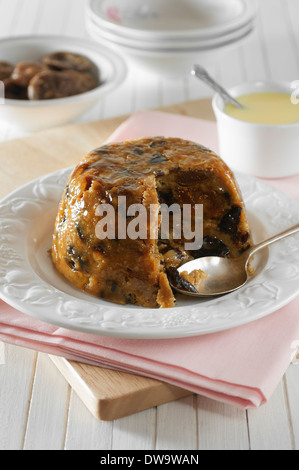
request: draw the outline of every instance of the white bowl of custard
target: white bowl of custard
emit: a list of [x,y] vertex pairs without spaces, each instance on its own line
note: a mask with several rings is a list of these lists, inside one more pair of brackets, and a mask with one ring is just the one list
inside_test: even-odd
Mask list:
[[213,97],[213,108],[217,122],[219,145],[219,152],[224,161],[234,170],[263,178],[280,178],[299,174],[299,89],[295,90],[291,83],[277,83],[262,81],[238,85],[228,92],[244,106],[244,110],[237,108],[223,100],[218,93]]

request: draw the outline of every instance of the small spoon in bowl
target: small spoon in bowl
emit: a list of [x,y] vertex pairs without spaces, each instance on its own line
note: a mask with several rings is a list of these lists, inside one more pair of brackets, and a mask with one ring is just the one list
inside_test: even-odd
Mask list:
[[191,75],[195,76],[211,87],[214,91],[218,92],[224,101],[232,103],[235,106],[241,109],[244,109],[244,106],[235,99],[220,85],[213,79],[203,67],[197,64],[195,65],[194,65],[191,71]]
[[[175,274],[173,271],[169,281],[172,287],[179,293],[196,297],[210,297],[223,295],[234,291],[245,285],[250,277],[249,269],[249,262],[253,255],[262,249],[282,239],[299,232],[299,224],[296,225],[250,248],[237,258],[223,258],[215,256],[204,257],[192,260],[186,263],[177,269]],[[185,271],[189,273],[199,270],[205,273],[206,277],[201,280],[197,288],[179,274]]]

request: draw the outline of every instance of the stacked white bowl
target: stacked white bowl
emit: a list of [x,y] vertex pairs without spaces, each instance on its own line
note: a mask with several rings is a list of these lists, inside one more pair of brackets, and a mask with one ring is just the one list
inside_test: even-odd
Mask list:
[[115,0],[88,0],[86,13],[87,29],[90,35],[99,43],[113,47],[123,54],[123,56],[159,72],[165,71],[176,74],[189,73],[192,63],[198,61],[205,62],[205,58],[214,60],[218,54],[237,46],[242,42],[250,37],[254,29],[257,10],[257,0],[251,0]]

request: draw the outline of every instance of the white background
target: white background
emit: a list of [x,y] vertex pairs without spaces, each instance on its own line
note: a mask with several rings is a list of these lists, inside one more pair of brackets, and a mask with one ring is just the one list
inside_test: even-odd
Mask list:
[[[17,449],[106,449],[193,449],[299,449],[299,366],[291,365],[268,403],[258,410],[245,411],[198,396],[193,396],[108,423],[95,420],[46,355],[6,344],[6,364],[0,366],[0,450]],[[250,42],[228,53],[210,68],[210,72],[227,87],[249,80],[266,79],[293,81],[299,79],[299,0],[259,0],[260,10],[256,33]],[[147,75],[144,71],[132,69],[122,87],[104,99],[84,120],[102,119],[135,111],[210,96],[212,92],[208,88],[191,77],[177,79],[160,76]],[[84,0],[0,0],[0,37],[28,34],[61,34],[86,37],[84,18]],[[22,134],[3,126],[0,130],[0,140],[12,139]]]

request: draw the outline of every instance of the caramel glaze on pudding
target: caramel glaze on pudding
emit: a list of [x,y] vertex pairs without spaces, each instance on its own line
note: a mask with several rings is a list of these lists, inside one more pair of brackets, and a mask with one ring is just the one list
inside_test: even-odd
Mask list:
[[[54,265],[65,278],[78,288],[95,296],[120,304],[132,304],[153,308],[166,308],[175,306],[176,300],[168,280],[169,276],[177,275],[177,268],[186,262],[199,257],[209,255],[236,257],[251,245],[250,230],[242,197],[233,173],[214,152],[196,143],[176,138],[153,137],[108,144],[91,152],[75,169],[69,179],[61,199],[55,225],[51,254]],[[97,213],[100,204],[111,204],[117,212],[119,196],[125,196],[127,207],[133,204],[142,204],[150,215],[150,206],[154,204],[180,204],[203,205],[203,246],[197,250],[186,250],[184,235],[179,239],[150,237],[151,230],[159,228],[159,218],[157,218],[157,227],[153,227],[148,216],[146,239],[122,239],[116,235],[115,239],[99,239],[96,235],[96,226],[101,218]],[[131,217],[124,223],[129,224]]]

